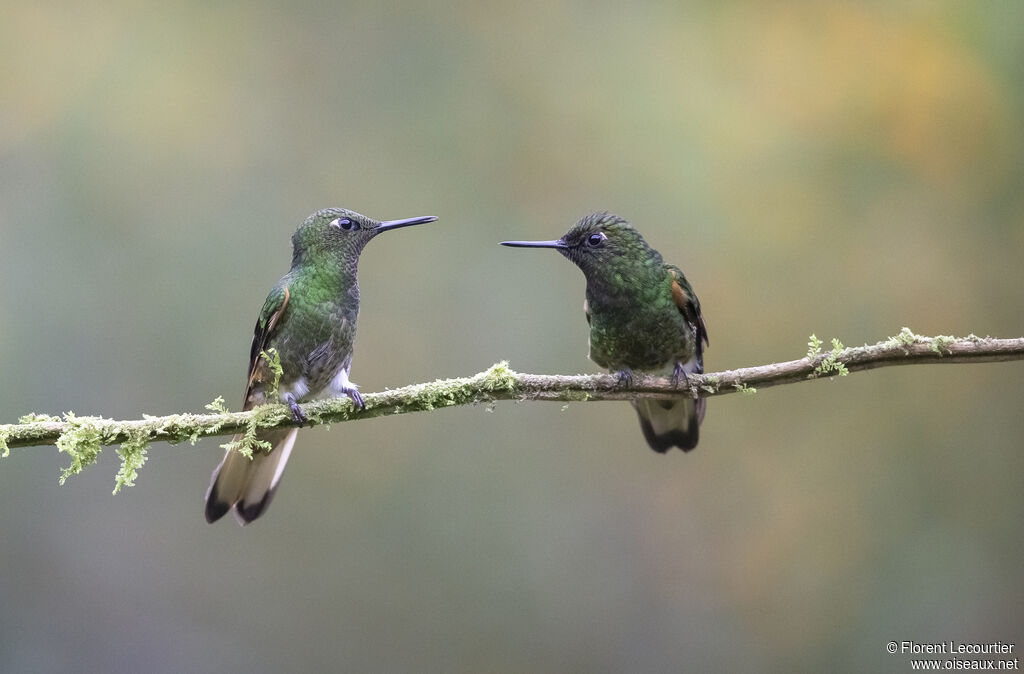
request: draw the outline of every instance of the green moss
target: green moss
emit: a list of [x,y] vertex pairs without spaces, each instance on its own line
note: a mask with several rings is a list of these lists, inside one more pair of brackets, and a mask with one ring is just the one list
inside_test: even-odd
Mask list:
[[734,388],[742,395],[749,396],[756,394],[757,389],[749,386],[745,384],[733,384]]
[[423,411],[429,411],[436,408],[450,406],[455,399],[456,391],[465,394],[465,390],[449,381],[445,380],[436,380],[436,381],[425,384],[418,390],[414,392],[412,398],[407,402],[412,406]]
[[219,396],[211,402],[204,406],[207,409],[217,413],[226,414],[230,413],[229,409],[225,405],[224,400],[222,396]]
[[902,343],[907,346],[912,345],[921,339],[918,335],[914,333],[909,327],[903,327],[897,338]]
[[[202,430],[193,416],[194,428],[191,432],[178,434],[179,438],[178,442],[188,440],[193,447],[198,440]],[[218,414],[226,415],[230,414],[230,410],[225,406],[223,396],[219,396],[204,407]],[[202,435],[213,435],[218,432],[225,422],[225,420],[221,420],[206,427]]]
[[10,430],[0,430],[0,458],[5,458],[9,456],[10,452],[9,446],[7,441],[10,436]]
[[838,360],[845,347],[838,339],[832,338],[832,350],[822,358],[819,364],[815,367],[814,374],[815,377],[826,376],[845,376],[849,374],[848,370],[844,364]]
[[61,422],[61,417],[35,413],[30,413],[17,419],[19,424],[25,424],[47,422]]
[[68,454],[71,458],[71,465],[62,470],[59,481],[62,486],[70,476],[79,474],[86,467],[95,463],[104,443],[107,433],[105,427],[105,420],[99,417],[78,417],[72,412],[68,412],[64,418],[68,425],[68,429],[55,441],[59,451]]
[[907,327],[903,327],[899,333],[885,341],[883,345],[889,348],[902,348],[905,354],[909,353],[908,348],[922,339],[921,337],[915,334],[912,330]]
[[942,356],[950,353],[950,346],[956,341],[955,337],[947,335],[938,335],[931,339],[930,349],[939,355]]
[[115,478],[115,486],[112,493],[116,495],[123,487],[133,487],[138,476],[138,471],[147,460],[147,453],[149,442],[149,435],[146,429],[128,431],[128,439],[123,442],[117,450],[117,452],[121,459],[121,466]]
[[809,336],[808,349],[806,356],[809,360],[815,360],[821,353],[822,341],[817,338],[815,334]]
[[270,452],[272,448],[271,442],[259,439],[258,434],[260,428],[276,425],[287,415],[285,406],[277,404],[266,404],[254,408],[246,424],[246,429],[244,433],[234,436],[231,441],[220,445],[227,451],[234,450],[251,459],[255,450]]
[[256,437],[256,427],[252,426],[247,426],[246,433],[233,437],[233,439],[221,445],[226,451],[237,451],[247,458],[253,459],[253,452],[258,450],[268,452],[272,449],[271,443],[261,440]]
[[491,366],[484,374],[481,388],[486,391],[494,392],[497,391],[507,391],[511,392],[516,389],[517,381],[517,373],[508,367],[508,361],[503,360]]
[[702,382],[699,387],[709,393],[718,393],[720,386],[720,382],[719,377],[712,375],[704,375],[702,378]]
[[267,361],[269,368],[273,375],[273,380],[268,398],[277,399],[278,395],[279,382],[283,374],[283,369],[278,351],[273,347],[265,351],[261,351],[260,357]]
[[224,424],[222,422],[203,428],[199,416],[192,414],[181,414],[169,415],[165,417],[156,417],[143,413],[143,419],[149,422],[145,428],[151,437],[158,437],[172,445],[186,442],[195,445],[201,435],[211,435]]
[[487,370],[468,379],[459,379],[437,380],[415,386],[399,400],[388,403],[396,405],[395,413],[400,413],[400,408],[428,411],[438,408],[481,402],[492,402],[492,394],[516,391],[519,376],[508,367],[507,361],[500,361]]

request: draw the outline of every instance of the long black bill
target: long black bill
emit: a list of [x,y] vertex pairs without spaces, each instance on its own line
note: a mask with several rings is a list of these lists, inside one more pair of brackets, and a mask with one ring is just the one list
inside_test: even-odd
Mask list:
[[379,232],[411,226],[429,223],[437,220],[437,216],[419,216],[417,217],[383,222],[375,229]]
[[512,247],[541,248],[566,248],[568,247],[564,241],[560,239],[556,240],[544,241],[508,241],[500,242],[500,245]]

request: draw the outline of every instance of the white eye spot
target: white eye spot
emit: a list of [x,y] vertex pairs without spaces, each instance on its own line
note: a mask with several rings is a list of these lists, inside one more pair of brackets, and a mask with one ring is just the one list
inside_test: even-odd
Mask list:
[[590,235],[587,239],[587,244],[592,247],[599,247],[607,240],[607,236],[602,232],[597,232]]
[[355,223],[351,219],[347,218],[337,218],[329,222],[330,226],[338,228],[346,231],[351,230],[355,227]]

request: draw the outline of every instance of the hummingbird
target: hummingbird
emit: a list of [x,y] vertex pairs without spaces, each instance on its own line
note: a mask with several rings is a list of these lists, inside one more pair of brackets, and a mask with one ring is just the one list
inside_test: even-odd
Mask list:
[[[703,373],[703,350],[709,341],[698,298],[680,268],[664,262],[662,257],[627,220],[611,213],[599,212],[584,217],[559,239],[548,241],[505,241],[500,244],[513,247],[553,248],[574,263],[586,277],[584,312],[590,328],[588,356],[592,361],[616,374],[621,385],[630,385],[634,372],[671,375],[675,385],[688,375]],[[680,397],[672,399],[639,398],[631,401],[637,412],[644,437],[654,451],[665,454],[673,445],[687,452],[697,446],[706,404],[705,398]]]
[[252,459],[230,449],[214,471],[206,496],[205,517],[211,524],[232,509],[239,524],[248,524],[263,514],[272,499],[294,445],[299,428],[307,419],[299,404],[322,396],[348,396],[357,409],[365,405],[356,385],[349,378],[359,305],[357,269],[360,254],[368,242],[382,232],[436,221],[436,216],[426,216],[382,222],[343,208],[326,208],[311,214],[292,235],[293,256],[290,270],[271,290],[260,313],[252,341],[243,411],[274,400],[274,374],[266,354],[275,349],[281,370],[276,393],[277,400],[288,405],[298,427],[259,430],[258,439],[270,444],[271,450],[254,449]]

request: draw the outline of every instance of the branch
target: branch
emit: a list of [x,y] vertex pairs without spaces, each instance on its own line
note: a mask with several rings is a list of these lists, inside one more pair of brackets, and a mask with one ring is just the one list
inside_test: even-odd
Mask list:
[[[669,378],[644,375],[634,377],[632,384],[624,388],[613,375],[541,375],[514,373],[504,361],[474,376],[413,385],[364,395],[365,408],[357,411],[347,397],[313,401],[302,405],[311,425],[326,424],[472,404],[492,404],[498,400],[535,400],[569,402],[633,399],[640,396],[667,398],[683,395],[707,397],[737,392],[754,393],[758,387],[767,387],[887,366],[935,363],[995,362],[1024,359],[1024,338],[1008,339],[939,336],[926,338],[904,328],[899,335],[874,345],[846,348],[837,340],[832,340],[832,350],[822,351],[822,342],[812,335],[807,355],[797,360],[692,376],[675,386]],[[6,456],[11,448],[53,444],[72,457],[72,465],[64,471],[60,482],[95,461],[102,446],[120,444],[121,468],[116,479],[115,493],[123,486],[132,486],[150,441],[195,442],[201,437],[253,433],[256,429],[295,425],[287,405],[270,404],[245,412],[229,412],[220,398],[207,406],[211,414],[181,414],[122,421],[66,413],[63,418],[45,415],[28,415],[15,424],[0,425],[0,456]],[[233,444],[242,451],[251,450],[251,442]]]

